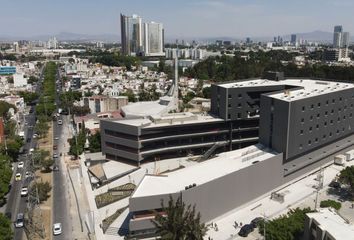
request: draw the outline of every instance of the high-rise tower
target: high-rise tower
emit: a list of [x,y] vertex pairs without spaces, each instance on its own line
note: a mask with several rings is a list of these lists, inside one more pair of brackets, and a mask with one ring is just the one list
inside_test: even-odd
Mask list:
[[121,25],[121,40],[122,48],[121,50],[124,55],[134,55],[138,54],[143,51],[142,50],[143,46],[142,29],[142,21],[141,17],[137,16],[138,15],[126,16],[122,14],[120,15]]

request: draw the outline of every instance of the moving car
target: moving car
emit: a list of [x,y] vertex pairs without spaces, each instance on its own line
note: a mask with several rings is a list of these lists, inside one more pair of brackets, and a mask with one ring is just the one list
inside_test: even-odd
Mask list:
[[28,194],[28,188],[27,187],[23,187],[21,190],[21,197],[26,197]]
[[53,158],[58,158],[58,154],[56,153],[54,153],[53,156]]
[[242,226],[238,234],[239,236],[243,237],[247,237],[254,229],[253,225],[251,224],[244,224],[246,225]]
[[60,125],[62,124],[62,120],[60,119],[57,121],[59,126]]
[[59,138],[60,137],[56,136],[55,135],[54,140],[59,140]]
[[22,161],[20,162],[19,162],[17,167],[19,168],[23,168],[24,166],[24,162]]
[[59,166],[58,165],[54,165],[53,167],[53,171],[59,171]]
[[15,223],[15,227],[18,228],[22,228],[24,225],[24,214],[22,213],[18,213]]
[[30,176],[30,172],[28,171],[27,170],[25,174],[25,178],[31,177]]
[[21,173],[16,173],[15,178],[16,181],[20,181],[22,177],[21,178]]
[[61,223],[54,223],[53,226],[53,235],[60,235],[62,232],[62,227]]

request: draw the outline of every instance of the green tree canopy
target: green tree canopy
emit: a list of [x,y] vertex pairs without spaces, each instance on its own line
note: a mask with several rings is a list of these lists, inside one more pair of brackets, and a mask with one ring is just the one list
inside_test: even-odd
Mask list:
[[342,170],[341,171],[339,177],[339,182],[349,185],[351,192],[354,193],[354,166],[349,166]]
[[153,223],[157,229],[157,234],[161,235],[161,239],[176,240],[202,240],[206,233],[208,229],[205,224],[201,222],[200,217],[201,219],[200,213],[197,213],[195,207],[190,205],[186,206],[181,197],[178,197],[175,201],[170,195],[170,199],[167,206],[164,205],[163,200],[161,204],[164,215],[157,214],[153,222]]
[[11,226],[11,220],[6,217],[3,213],[0,213],[0,239],[3,240],[12,240],[13,238],[13,232]]

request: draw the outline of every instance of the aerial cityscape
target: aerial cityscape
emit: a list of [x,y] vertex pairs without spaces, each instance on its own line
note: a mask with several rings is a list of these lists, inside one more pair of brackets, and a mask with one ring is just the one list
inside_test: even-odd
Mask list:
[[348,0],[299,2],[204,0],[170,2],[161,0],[101,1],[12,1],[4,0],[0,20],[8,25],[0,33],[0,240],[121,240],[155,239],[178,240],[262,240],[354,240],[354,41],[353,2]]

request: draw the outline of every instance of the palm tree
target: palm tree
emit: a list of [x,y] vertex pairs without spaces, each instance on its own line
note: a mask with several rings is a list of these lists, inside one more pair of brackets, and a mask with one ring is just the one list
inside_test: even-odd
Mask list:
[[195,204],[192,208],[191,204],[187,206],[182,200],[182,198],[180,195],[175,202],[171,195],[167,205],[165,208],[163,200],[161,203],[162,209],[163,214],[157,214],[154,220],[152,221],[157,229],[157,233],[162,239],[175,240],[202,240],[206,233],[208,229],[204,223],[201,223],[201,219],[200,212],[196,213]]

